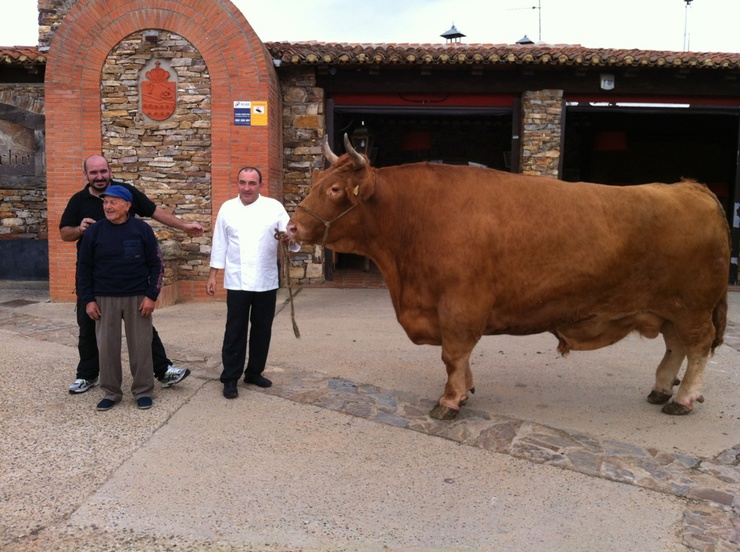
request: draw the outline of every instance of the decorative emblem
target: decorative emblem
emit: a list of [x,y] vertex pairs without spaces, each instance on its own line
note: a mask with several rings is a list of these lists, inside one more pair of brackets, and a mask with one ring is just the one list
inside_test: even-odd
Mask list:
[[170,76],[170,72],[160,67],[161,63],[157,60],[155,68],[146,73],[147,81],[141,81],[142,107],[143,114],[156,121],[163,121],[169,118],[174,113],[176,106],[176,82],[168,82]]

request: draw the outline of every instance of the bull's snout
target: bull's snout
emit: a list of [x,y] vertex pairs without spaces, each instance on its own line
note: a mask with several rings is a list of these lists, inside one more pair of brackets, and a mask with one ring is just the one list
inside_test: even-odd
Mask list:
[[298,240],[297,239],[298,233],[298,227],[296,223],[291,220],[287,223],[286,229],[286,233],[291,240],[292,241]]

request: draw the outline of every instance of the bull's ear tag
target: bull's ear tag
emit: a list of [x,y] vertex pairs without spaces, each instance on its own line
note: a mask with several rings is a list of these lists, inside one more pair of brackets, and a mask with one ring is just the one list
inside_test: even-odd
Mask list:
[[359,192],[359,185],[358,185],[354,188],[353,193],[356,196],[358,196]]

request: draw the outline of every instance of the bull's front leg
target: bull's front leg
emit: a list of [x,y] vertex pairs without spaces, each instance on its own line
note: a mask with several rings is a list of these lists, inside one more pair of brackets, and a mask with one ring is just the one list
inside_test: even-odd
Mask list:
[[468,348],[449,347],[443,344],[442,359],[445,364],[448,378],[445,387],[444,393],[440,398],[437,405],[430,412],[430,417],[441,420],[450,420],[456,417],[460,409],[467,401],[469,392],[474,393],[473,378],[469,363],[473,345]]

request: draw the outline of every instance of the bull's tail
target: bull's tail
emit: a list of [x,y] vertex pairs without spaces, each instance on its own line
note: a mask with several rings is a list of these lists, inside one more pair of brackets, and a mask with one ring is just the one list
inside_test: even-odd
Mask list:
[[726,291],[725,293],[719,302],[714,307],[712,315],[712,321],[715,328],[715,336],[711,346],[712,354],[714,350],[723,343],[723,338],[726,327],[727,312],[728,308],[727,297]]

